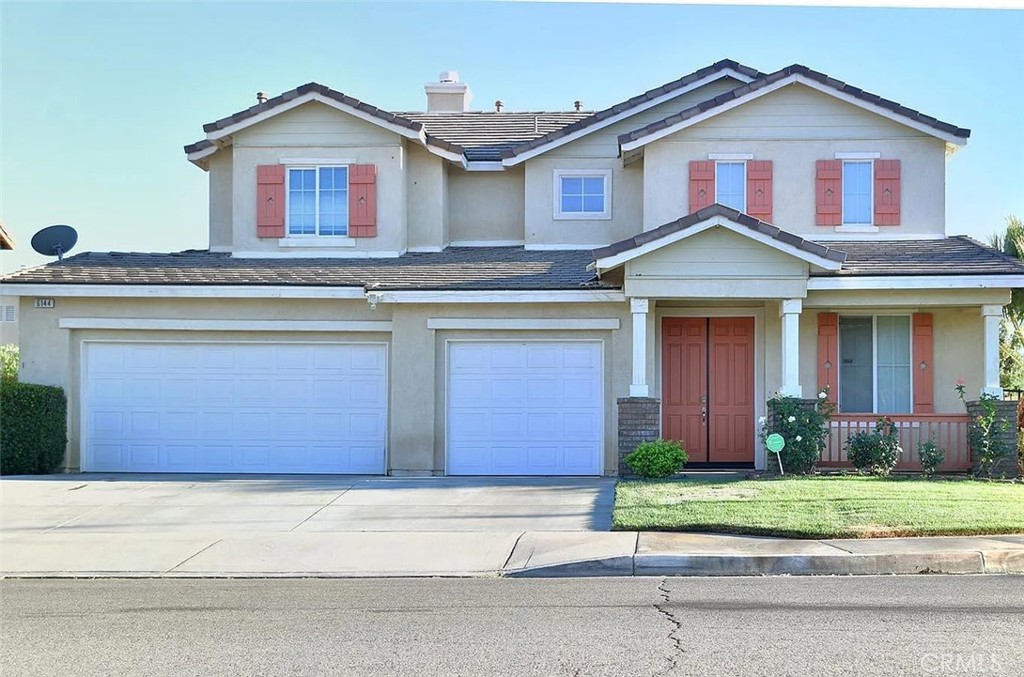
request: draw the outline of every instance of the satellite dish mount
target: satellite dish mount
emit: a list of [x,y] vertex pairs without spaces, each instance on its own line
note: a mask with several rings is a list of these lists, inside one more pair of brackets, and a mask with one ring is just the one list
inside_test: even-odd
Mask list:
[[71,250],[77,242],[78,235],[74,228],[68,225],[59,224],[49,226],[37,232],[31,239],[31,246],[38,253],[45,256],[56,256],[59,260],[63,260],[63,255]]

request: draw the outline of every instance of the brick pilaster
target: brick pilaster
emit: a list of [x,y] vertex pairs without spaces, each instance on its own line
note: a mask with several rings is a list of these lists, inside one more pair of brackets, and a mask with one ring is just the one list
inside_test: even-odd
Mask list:
[[[998,423],[996,434],[1003,440],[1007,453],[992,466],[991,473],[993,477],[1005,476],[1010,477],[1017,477],[1019,473],[1018,453],[1017,402],[1013,401],[1000,400],[995,402],[998,419],[1009,423],[1005,430],[998,430]],[[966,403],[967,411],[972,420],[982,413],[980,401],[970,401]],[[977,473],[979,469],[979,458],[972,448],[972,472]]]
[[632,452],[642,442],[658,439],[661,435],[660,399],[647,397],[618,398],[618,471],[620,476],[627,476],[633,473],[624,461],[625,456]]

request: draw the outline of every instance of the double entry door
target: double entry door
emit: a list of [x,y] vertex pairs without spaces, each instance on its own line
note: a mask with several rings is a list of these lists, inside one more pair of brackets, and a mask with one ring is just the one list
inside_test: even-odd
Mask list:
[[672,317],[662,319],[662,374],[663,438],[682,442],[691,463],[703,463],[725,465],[748,465],[754,463],[754,317]]

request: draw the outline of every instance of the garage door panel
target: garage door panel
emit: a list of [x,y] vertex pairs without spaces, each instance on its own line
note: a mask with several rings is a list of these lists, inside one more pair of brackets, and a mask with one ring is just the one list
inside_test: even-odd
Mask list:
[[[218,472],[383,473],[386,432],[386,349],[383,345],[307,344],[102,344],[87,344],[84,470],[156,472]],[[147,365],[140,371],[129,365]]]
[[451,344],[449,353],[448,470],[449,474],[502,475],[602,474],[603,416],[601,346],[596,342],[462,342]]

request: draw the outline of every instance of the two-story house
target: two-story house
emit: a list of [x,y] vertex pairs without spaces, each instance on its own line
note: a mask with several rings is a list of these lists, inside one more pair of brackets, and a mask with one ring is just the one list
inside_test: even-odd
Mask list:
[[[693,464],[763,468],[767,459],[758,439],[758,420],[774,393],[814,398],[824,386],[840,410],[823,464],[841,463],[844,435],[888,413],[901,425],[909,464],[917,441],[934,435],[947,452],[947,468],[967,466],[966,416],[953,386],[962,378],[969,394],[999,393],[998,346],[1000,315],[1013,287],[1024,286],[1024,265],[968,238],[945,236],[945,162],[966,144],[970,132],[798,65],[768,74],[732,61],[722,61],[599,112],[470,111],[470,89],[451,72],[426,87],[426,112],[388,112],[316,83],[302,86],[204,126],[205,138],[184,148],[189,160],[209,175],[209,250],[174,253],[85,253],[8,277],[4,291],[21,295],[22,380],[64,386],[69,398],[68,469],[90,471],[523,475],[597,475],[618,473],[620,449],[651,432],[683,441]],[[53,308],[35,308],[36,297],[54,298]]]

